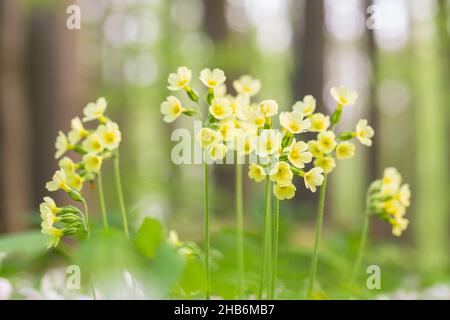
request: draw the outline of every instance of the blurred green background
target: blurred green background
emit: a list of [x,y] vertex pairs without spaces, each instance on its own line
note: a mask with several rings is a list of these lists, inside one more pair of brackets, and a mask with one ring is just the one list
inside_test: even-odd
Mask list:
[[[373,220],[366,263],[380,265],[383,273],[383,291],[392,291],[400,287],[425,287],[433,282],[449,282],[449,194],[450,2],[443,0],[326,0],[98,0],[0,0],[0,233],[11,234],[39,228],[38,206],[46,192],[44,186],[56,168],[53,145],[58,130],[68,131],[71,118],[80,115],[85,104],[101,96],[107,97],[110,117],[120,123],[123,134],[122,153],[123,181],[127,206],[136,229],[146,215],[161,219],[168,228],[177,230],[181,239],[202,243],[202,167],[197,165],[175,166],[170,159],[170,133],[177,127],[192,128],[191,119],[178,120],[169,126],[162,121],[158,107],[168,94],[166,87],[167,75],[181,65],[191,68],[196,76],[203,67],[218,67],[226,71],[228,86],[242,74],[252,74],[264,84],[258,98],[274,98],[285,111],[306,94],[312,94],[317,98],[319,111],[330,113],[334,105],[328,93],[331,86],[343,84],[355,89],[360,96],[357,106],[347,108],[340,129],[351,129],[361,117],[367,118],[376,131],[373,148],[359,148],[355,159],[339,163],[330,180],[330,196],[326,205],[325,228],[319,271],[322,287],[331,289],[350,272],[362,219],[365,192],[370,182],[379,177],[386,166],[396,166],[412,189],[412,205],[407,214],[411,222],[407,231],[400,239],[392,237],[389,224]],[[313,240],[317,194],[311,195],[300,184],[295,199],[281,203],[280,278],[285,282],[285,298],[297,295],[307,277]],[[234,170],[232,165],[214,166],[212,182],[213,245],[221,254],[216,259],[215,284],[225,297],[226,279],[235,277],[234,224]],[[248,272],[256,277],[259,266],[263,203],[261,186],[246,180],[245,185],[245,218]],[[67,7],[73,3],[81,7],[81,30],[66,29]],[[107,206],[117,225],[120,221],[114,191],[107,188]],[[88,195],[94,216],[99,217],[95,186]],[[111,167],[106,166],[106,186],[112,186]],[[195,75],[194,86],[201,84]],[[380,291],[366,293],[372,296]]]

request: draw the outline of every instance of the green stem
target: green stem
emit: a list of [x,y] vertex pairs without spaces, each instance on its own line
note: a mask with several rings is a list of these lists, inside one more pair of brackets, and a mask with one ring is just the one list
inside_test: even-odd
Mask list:
[[273,241],[272,274],[270,294],[269,300],[270,299],[275,299],[276,278],[277,272],[277,265],[278,251],[279,229],[279,200],[276,196],[275,198],[275,211],[273,225]]
[[260,279],[260,285],[258,295],[258,299],[262,299],[267,280],[267,270],[269,266],[270,256],[269,247],[270,249],[271,219],[271,207],[270,182],[269,177],[266,178],[265,197],[265,208],[264,231],[264,237],[263,254],[263,258],[261,274]]
[[[91,237],[91,234],[89,222],[89,215],[87,202],[86,202],[84,198],[82,201],[84,206],[84,211],[85,211],[83,216],[86,230],[88,239],[92,238]],[[89,283],[91,288],[92,294],[94,300],[97,300],[92,274],[90,274],[90,276]]]
[[[352,294],[353,291],[353,287],[357,277],[364,255],[367,241],[369,226],[370,216],[368,212],[366,212],[364,218],[363,225],[361,233],[361,237],[358,252],[357,258],[355,262],[354,266],[350,280],[349,287]],[[351,295],[350,293],[350,297],[351,299]]]
[[206,278],[206,282],[205,299],[208,300],[210,299],[210,253],[209,255],[210,245],[209,218],[209,178],[208,165],[205,158],[204,163],[204,215],[205,213],[204,220],[204,238],[205,238],[204,242],[205,260]]
[[117,150],[115,155],[114,158],[114,166],[115,178],[117,195],[118,197],[121,214],[124,231],[128,239],[129,237],[129,233],[127,217],[124,201],[120,171],[119,151]]
[[317,217],[315,235],[315,242],[313,255],[310,272],[309,282],[307,294],[307,298],[310,299],[312,298],[312,294],[315,286],[315,282],[318,262],[319,251],[320,247],[322,227],[323,221],[325,201],[326,193],[327,181],[327,177],[325,174],[324,178],[323,183],[321,187],[319,200],[319,204]]
[[238,273],[238,298],[242,300],[244,293],[245,270],[244,249],[244,228],[243,205],[243,189],[242,168],[242,164],[236,164],[236,189],[236,209],[237,231],[237,251]]
[[97,179],[98,183],[99,200],[101,211],[103,223],[105,231],[109,231],[109,227],[106,210],[105,200],[104,196],[103,183],[102,174],[99,170]]

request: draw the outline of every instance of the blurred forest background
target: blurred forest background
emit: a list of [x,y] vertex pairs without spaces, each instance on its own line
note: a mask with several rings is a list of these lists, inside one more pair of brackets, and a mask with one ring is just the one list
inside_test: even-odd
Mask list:
[[[191,127],[191,119],[179,120],[168,127],[163,121],[158,108],[168,93],[166,86],[167,75],[181,65],[192,68],[196,76],[203,67],[219,67],[226,71],[228,85],[242,74],[251,74],[263,82],[260,98],[275,98],[285,111],[306,94],[313,94],[318,100],[319,110],[329,113],[334,106],[328,94],[331,85],[344,84],[358,91],[361,96],[356,106],[347,108],[341,128],[353,128],[359,118],[366,117],[376,130],[374,148],[360,148],[353,160],[339,163],[330,180],[330,196],[326,207],[324,251],[329,253],[344,234],[357,236],[361,226],[365,192],[370,182],[381,175],[386,166],[397,166],[412,189],[412,206],[407,214],[412,223],[401,239],[392,237],[388,224],[374,220],[371,230],[371,245],[378,246],[380,257],[402,255],[403,270],[435,275],[449,274],[450,217],[449,213],[450,55],[450,2],[445,0],[302,0],[0,0],[0,233],[13,233],[39,226],[38,204],[46,193],[44,186],[56,168],[54,143],[58,130],[68,131],[71,118],[81,114],[83,106],[101,96],[108,98],[111,117],[120,124],[123,132],[122,155],[123,178],[127,204],[136,225],[145,216],[157,216],[179,232],[181,238],[201,242],[202,200],[202,168],[198,166],[175,166],[170,162],[171,131],[178,126]],[[302,185],[294,200],[282,203],[281,236],[286,248],[312,248],[317,195],[310,195]],[[234,226],[234,183],[232,166],[215,166],[212,193],[213,231],[232,230]],[[245,193],[246,228],[249,234],[260,232],[263,203],[259,186],[246,180]],[[73,3],[81,7],[81,30],[66,29],[67,7]],[[108,208],[113,209],[119,221],[113,190],[108,193]],[[91,201],[96,204],[95,189]]]

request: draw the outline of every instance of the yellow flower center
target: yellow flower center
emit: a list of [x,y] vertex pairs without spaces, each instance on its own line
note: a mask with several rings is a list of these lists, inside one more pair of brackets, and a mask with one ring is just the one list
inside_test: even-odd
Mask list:
[[216,86],[217,85],[217,81],[213,79],[211,79],[207,81],[208,85],[211,86]]
[[188,82],[187,79],[182,79],[178,82],[178,86],[180,87],[184,87],[187,83]]
[[289,126],[290,130],[296,132],[294,131],[299,131],[300,127],[296,124],[298,123],[290,123]]
[[107,133],[106,133],[104,137],[106,142],[109,144],[113,143],[115,140],[115,134],[113,132],[109,132]]

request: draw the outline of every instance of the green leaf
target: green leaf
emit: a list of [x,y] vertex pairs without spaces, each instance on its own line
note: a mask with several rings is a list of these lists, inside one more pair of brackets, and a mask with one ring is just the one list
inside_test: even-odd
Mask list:
[[156,219],[147,217],[144,220],[138,231],[137,236],[135,242],[137,248],[142,254],[148,258],[154,258],[156,254],[158,248],[163,241],[164,237],[164,232],[163,227],[160,222]]
[[9,253],[29,254],[44,253],[48,239],[48,238],[39,231],[29,231],[0,237],[0,252]]

